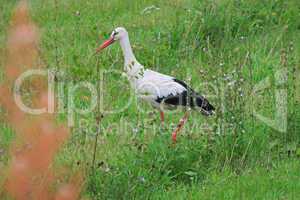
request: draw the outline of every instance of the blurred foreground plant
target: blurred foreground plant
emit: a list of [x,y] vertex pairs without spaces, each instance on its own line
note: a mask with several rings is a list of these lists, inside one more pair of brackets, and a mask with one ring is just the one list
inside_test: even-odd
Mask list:
[[[77,199],[80,192],[80,177],[71,183],[60,185],[55,193],[53,187],[58,182],[53,170],[51,170],[51,164],[55,155],[63,143],[68,137],[68,130],[64,127],[56,127],[53,115],[47,114],[31,116],[21,111],[14,101],[14,95],[21,98],[20,94],[14,94],[12,88],[14,82],[21,74],[37,65],[39,36],[38,29],[31,20],[29,14],[26,1],[21,1],[18,5],[13,14],[11,25],[8,35],[5,68],[5,80],[0,86],[0,102],[7,112],[7,117],[16,134],[16,140],[11,144],[10,153],[11,159],[6,179],[5,187],[9,195],[15,199],[56,199],[58,200]],[[40,78],[34,78],[30,84],[30,88],[37,92],[30,94],[30,105],[39,108],[48,106],[48,100],[47,81],[44,81]],[[29,87],[26,83],[24,87]]]

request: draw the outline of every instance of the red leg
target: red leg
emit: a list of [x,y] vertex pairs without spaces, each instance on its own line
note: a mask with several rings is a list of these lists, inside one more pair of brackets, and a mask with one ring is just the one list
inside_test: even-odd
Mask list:
[[189,114],[189,112],[186,112],[184,116],[179,122],[179,124],[178,124],[176,129],[173,131],[172,135],[172,139],[175,144],[176,141],[178,132],[181,130],[188,118]]
[[164,124],[164,112],[162,111],[160,111],[160,116],[162,127]]

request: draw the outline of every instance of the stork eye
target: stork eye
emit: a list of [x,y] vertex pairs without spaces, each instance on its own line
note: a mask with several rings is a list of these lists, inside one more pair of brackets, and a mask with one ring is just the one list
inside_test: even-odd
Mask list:
[[113,36],[115,36],[119,33],[115,31],[113,34]]

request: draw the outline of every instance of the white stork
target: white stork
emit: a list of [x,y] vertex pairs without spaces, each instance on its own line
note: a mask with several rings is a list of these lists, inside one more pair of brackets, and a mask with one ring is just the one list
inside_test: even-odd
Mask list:
[[148,69],[144,69],[144,66],[138,62],[133,53],[130,43],[128,33],[124,27],[117,27],[111,34],[110,38],[104,42],[101,46],[96,49],[96,54],[116,41],[119,41],[124,55],[124,69],[127,75],[131,85],[139,97],[148,102],[160,111],[161,122],[164,123],[164,108],[168,108],[172,107],[181,106],[188,108],[185,114],[172,134],[172,139],[175,143],[177,134],[181,129],[187,120],[190,108],[197,109],[201,111],[205,115],[212,115],[215,109],[205,98],[196,92],[184,82],[173,77],[156,72]]

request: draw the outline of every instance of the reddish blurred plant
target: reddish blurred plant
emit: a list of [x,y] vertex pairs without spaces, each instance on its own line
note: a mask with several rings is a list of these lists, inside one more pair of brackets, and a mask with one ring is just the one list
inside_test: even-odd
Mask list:
[[[14,82],[19,75],[36,65],[38,54],[39,35],[37,28],[30,18],[26,1],[21,1],[18,5],[14,12],[8,36],[5,70],[6,74],[5,80],[0,87],[0,102],[7,112],[8,120],[16,132],[16,139],[11,146],[11,161],[7,176],[6,189],[10,196],[16,199],[55,199],[60,200],[77,199],[80,191],[80,182],[67,184],[59,188],[57,193],[53,192],[55,177],[53,171],[50,167],[54,157],[60,147],[68,136],[68,130],[64,127],[56,127],[54,117],[49,114],[30,116],[20,110],[14,102],[12,88]],[[48,103],[47,81],[43,81],[41,78],[32,80],[30,86],[40,93],[31,96],[31,103],[36,107],[46,106]]]

